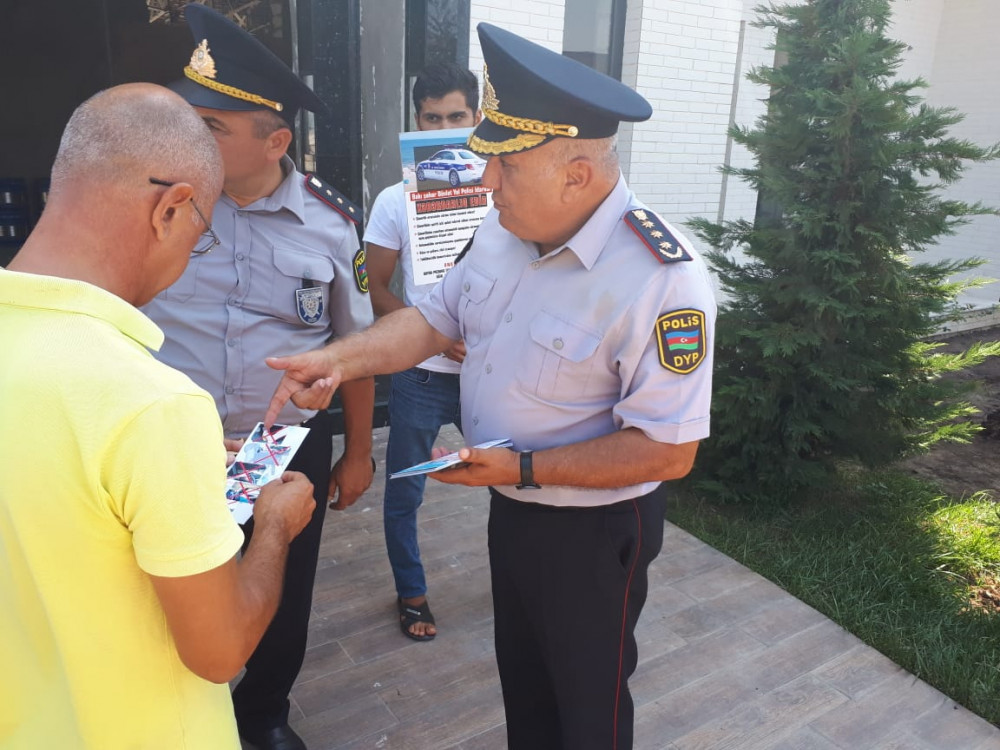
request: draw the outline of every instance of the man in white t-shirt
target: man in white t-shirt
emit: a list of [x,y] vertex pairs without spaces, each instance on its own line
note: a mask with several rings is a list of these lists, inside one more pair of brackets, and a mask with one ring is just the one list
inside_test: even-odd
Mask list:
[[[430,458],[431,449],[442,425],[459,423],[459,373],[465,353],[464,343],[460,343],[408,370],[393,375],[389,406],[390,431],[386,455],[387,475]],[[426,582],[417,539],[417,511],[423,500],[425,475],[387,480],[384,498],[384,526],[387,549],[395,580],[401,632],[419,642],[433,639],[437,631],[426,597]],[[434,284],[414,285],[403,185],[402,181],[384,189],[376,198],[365,232],[370,298],[377,317],[403,307],[414,305],[430,292]],[[478,80],[469,70],[453,64],[431,65],[416,78],[412,93],[418,130],[427,130],[474,127],[480,121]],[[398,261],[402,267],[404,300],[395,295],[388,287]]]

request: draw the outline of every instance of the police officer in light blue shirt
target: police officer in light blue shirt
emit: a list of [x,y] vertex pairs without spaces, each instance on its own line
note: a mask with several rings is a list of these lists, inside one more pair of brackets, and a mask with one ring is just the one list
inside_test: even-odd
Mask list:
[[[212,393],[228,437],[245,437],[259,420],[278,380],[273,371],[262,365],[262,358],[296,349],[304,351],[324,345],[333,337],[363,328],[373,320],[368,296],[359,289],[354,260],[360,254],[355,226],[311,191],[330,189],[314,177],[300,175],[286,155],[278,162],[285,176],[274,192],[242,206],[225,193],[215,206],[211,221],[221,245],[208,253],[193,256],[184,275],[145,309],[164,331],[167,338],[159,355]],[[277,421],[295,425],[314,416],[316,411],[288,404]]]
[[[166,338],[158,357],[184,372],[213,395],[228,438],[243,438],[261,418],[281,375],[264,365],[264,357],[280,352],[307,351],[372,323],[364,259],[354,224],[360,217],[359,209],[317,177],[300,174],[286,154],[297,110],[326,111],[321,101],[284,64],[253,37],[206,6],[191,3],[184,11],[197,44],[181,81],[171,86],[196,108],[216,138],[225,166],[224,190],[211,215],[212,230],[196,250],[183,276],[144,309],[163,330]],[[304,472],[314,485],[317,508],[310,523],[289,548],[281,605],[232,695],[241,738],[255,748],[295,750],[306,746],[288,724],[290,691],[303,661],[315,571],[327,497],[335,497],[334,508],[350,506],[372,481],[371,428],[374,391],[373,380],[364,378],[342,389],[345,425],[345,452],[332,468],[332,424],[324,410],[330,401],[302,409],[289,403],[277,417],[282,424],[305,423],[311,430],[290,467]]]
[[489,542],[497,661],[503,689],[509,747],[519,750],[626,750],[632,746],[633,706],[627,683],[639,657],[633,631],[647,595],[647,569],[662,544],[664,507],[659,482],[685,476],[692,466],[699,441],[708,436],[715,302],[707,269],[686,239],[631,194],[619,169],[613,141],[620,121],[642,121],[652,116],[649,104],[631,88],[492,25],[479,25],[484,61],[482,121],[468,141],[471,149],[489,157],[482,184],[493,189],[493,208],[478,230],[470,249],[433,291],[415,306],[383,317],[367,332],[319,351],[269,361],[286,372],[269,409],[271,415],[289,398],[308,405],[333,383],[405,367],[461,338],[468,349],[461,371],[462,428],[469,444],[510,437],[515,449],[462,449],[463,466],[430,475],[442,482],[490,486]]

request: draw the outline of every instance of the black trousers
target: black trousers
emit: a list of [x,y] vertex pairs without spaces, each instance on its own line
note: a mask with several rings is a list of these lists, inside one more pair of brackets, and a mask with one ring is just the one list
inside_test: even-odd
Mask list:
[[664,506],[660,491],[611,505],[591,508],[561,508],[515,501],[491,489],[489,544],[495,623],[496,653],[505,706],[509,749],[514,750],[629,750],[632,746],[634,709],[627,683],[638,659],[634,630],[648,592],[647,569],[662,547]]
[[[328,414],[322,412],[305,424],[311,430],[297,452],[288,469],[303,472],[314,485],[316,508],[310,521],[289,547],[281,601],[275,616],[246,666],[246,672],[232,694],[237,722],[242,732],[265,730],[288,723],[289,707],[288,696],[304,660],[308,624],[321,536],[328,498],[328,486],[332,463],[332,422]],[[252,538],[253,518],[243,527],[246,536],[244,551]]]

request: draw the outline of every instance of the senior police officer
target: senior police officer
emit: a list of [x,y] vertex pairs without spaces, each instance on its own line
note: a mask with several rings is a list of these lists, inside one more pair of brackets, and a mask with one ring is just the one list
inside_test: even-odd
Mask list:
[[479,32],[485,62],[482,122],[469,139],[469,147],[490,157],[482,182],[493,189],[494,209],[484,220],[468,253],[424,301],[381,318],[372,328],[318,351],[269,361],[286,372],[269,410],[269,418],[287,398],[307,404],[341,381],[406,367],[462,338],[468,347],[461,373],[462,426],[471,445],[492,438],[512,438],[516,450],[462,448],[464,466],[432,475],[444,482],[491,486],[489,537],[497,660],[503,688],[509,746],[518,750],[620,750],[631,747],[633,712],[627,681],[638,660],[633,630],[647,595],[647,569],[662,543],[663,507],[657,484],[688,473],[699,441],[708,435],[713,331],[716,308],[706,267],[685,238],[636,199],[621,176],[612,142],[620,121],[643,121],[652,115],[647,101],[624,85],[496,27],[481,24]]
[[[214,207],[213,224],[218,238],[206,237],[181,278],[144,309],[164,330],[166,339],[159,358],[184,372],[213,395],[228,438],[245,437],[263,414],[280,376],[265,366],[262,359],[270,353],[313,349],[340,335],[362,328],[373,321],[363,258],[353,222],[361,211],[316,177],[299,174],[286,152],[292,137],[291,127],[298,108],[324,112],[323,103],[282,62],[253,37],[208,7],[191,3],[185,11],[196,45],[183,79],[171,87],[194,106],[216,138],[225,167],[223,194]],[[279,414],[281,423],[304,423],[312,429],[291,466],[305,473],[315,486],[317,508],[310,523],[291,546],[280,608],[233,695],[240,736],[258,748],[304,748],[304,744],[288,725],[288,695],[303,660],[319,544],[327,498],[336,495],[335,508],[349,507],[372,481],[371,424],[374,395],[373,380],[357,380],[342,391],[345,420],[345,451],[332,470],[332,439],[329,415],[289,405]]]

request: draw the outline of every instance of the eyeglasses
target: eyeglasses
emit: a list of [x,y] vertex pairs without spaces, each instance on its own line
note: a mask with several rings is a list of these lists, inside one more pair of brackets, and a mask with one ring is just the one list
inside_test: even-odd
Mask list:
[[[221,242],[218,236],[205,216],[201,211],[192,197],[191,202],[192,206],[206,227],[206,231],[202,233],[201,238],[190,253],[193,255],[200,255],[207,254]],[[155,185],[167,187],[171,187],[177,183],[170,182],[151,177],[149,177],[149,183]]]

